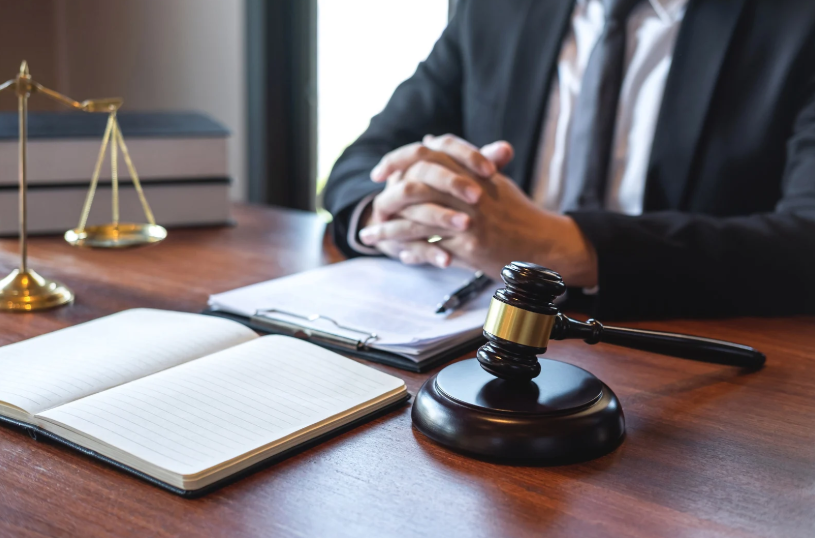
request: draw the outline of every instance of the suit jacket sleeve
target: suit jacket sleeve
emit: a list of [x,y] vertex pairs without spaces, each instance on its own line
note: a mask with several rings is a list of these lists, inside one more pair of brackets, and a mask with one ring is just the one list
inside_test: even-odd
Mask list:
[[787,146],[787,162],[781,186],[781,197],[774,212],[747,216],[717,217],[669,211],[650,213],[634,217],[602,212],[576,212],[570,214],[598,252],[600,290],[593,312],[599,319],[661,317],[810,314],[815,312],[815,116],[815,75],[802,93],[801,104]]
[[397,88],[383,111],[372,119],[368,128],[357,140],[346,149],[334,166],[324,192],[323,205],[333,216],[332,231],[336,245],[348,256],[360,255],[348,246],[347,238],[349,219],[356,205],[368,195],[382,189],[384,185],[372,183],[369,176],[372,169],[386,153],[401,146],[419,141],[427,134],[461,133],[461,96],[462,70],[459,46],[459,29],[468,9],[468,2],[460,2],[455,15],[425,61],[420,63],[415,73]]

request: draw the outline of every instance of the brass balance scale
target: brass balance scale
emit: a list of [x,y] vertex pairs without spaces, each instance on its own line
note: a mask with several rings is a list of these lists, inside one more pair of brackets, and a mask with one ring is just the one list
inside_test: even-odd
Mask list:
[[[27,124],[28,100],[31,94],[40,93],[72,108],[90,113],[105,113],[109,115],[100,150],[77,228],[65,232],[65,240],[72,245],[79,247],[112,248],[125,248],[157,243],[166,238],[168,232],[156,223],[123,138],[116,115],[123,102],[121,98],[92,99],[79,102],[43,86],[31,78],[27,62],[23,61],[16,77],[0,85],[0,91],[14,89],[18,97],[19,131],[19,184],[20,266],[0,281],[0,311],[27,312],[42,310],[68,304],[74,300],[74,293],[66,286],[58,282],[44,278],[27,265]],[[118,154],[120,150],[148,222],[144,224],[126,223],[119,222],[119,199]],[[101,169],[108,146],[110,146],[112,201],[112,222],[103,225],[87,226],[87,221],[97,187]]]

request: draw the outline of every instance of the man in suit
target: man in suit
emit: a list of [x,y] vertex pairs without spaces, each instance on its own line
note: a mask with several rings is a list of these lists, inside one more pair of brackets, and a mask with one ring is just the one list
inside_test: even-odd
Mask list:
[[348,255],[385,254],[409,263],[470,266],[497,277],[501,267],[512,260],[532,261],[559,271],[570,286],[570,301],[604,318],[815,313],[815,38],[815,2],[799,0],[462,0],[450,24],[416,73],[398,87],[386,107],[335,164],[325,192],[324,205],[334,216],[335,241]]

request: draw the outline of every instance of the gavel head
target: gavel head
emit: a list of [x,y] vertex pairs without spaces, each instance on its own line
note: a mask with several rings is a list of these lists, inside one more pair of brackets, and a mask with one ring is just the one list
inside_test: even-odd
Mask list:
[[565,292],[566,288],[560,275],[556,272],[535,264],[523,262],[513,262],[503,268],[501,276],[507,286],[494,293],[483,329],[488,342],[477,351],[477,358],[483,369],[499,378],[512,381],[529,381],[540,374],[540,366],[536,356],[545,352],[558,312],[553,300]]

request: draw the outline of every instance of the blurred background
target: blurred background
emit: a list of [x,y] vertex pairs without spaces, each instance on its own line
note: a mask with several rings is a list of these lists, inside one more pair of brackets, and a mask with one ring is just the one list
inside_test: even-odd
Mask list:
[[[445,0],[0,0],[0,31],[5,45],[0,50],[0,81],[13,78],[25,58],[36,81],[78,100],[94,97],[123,96],[126,111],[202,111],[229,129],[228,166],[232,180],[231,199],[313,210],[317,208],[317,195],[337,157],[366,127],[371,116],[379,112],[398,83],[411,75],[443,30],[455,5]],[[31,110],[58,110],[61,106],[47,99],[30,99]],[[0,111],[17,110],[13,93],[0,94]]]

